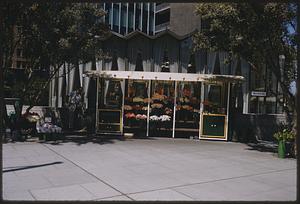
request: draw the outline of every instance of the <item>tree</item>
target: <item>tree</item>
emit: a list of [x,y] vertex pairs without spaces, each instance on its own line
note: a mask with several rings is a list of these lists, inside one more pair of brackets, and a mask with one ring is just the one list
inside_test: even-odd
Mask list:
[[[5,79],[11,67],[13,54],[17,47],[23,48],[23,57],[27,59],[27,65],[24,69],[24,83],[17,83],[16,94],[21,100],[20,109],[26,100],[29,104],[28,112],[33,107],[47,89],[50,82],[54,77],[58,77],[58,71],[62,64],[67,63],[75,65],[93,60],[96,56],[101,57],[102,53],[100,46],[101,40],[109,34],[109,31],[101,20],[105,12],[91,4],[69,3],[58,3],[58,2],[38,4],[39,3],[9,3],[5,2],[0,4],[0,14],[3,18],[1,21],[0,33],[1,45],[0,54],[1,62],[1,73]],[[48,78],[40,88],[35,88],[39,78],[34,74],[36,69],[43,70],[48,74]],[[3,104],[1,107],[3,111]]]
[[[295,96],[289,92],[289,85],[292,80],[295,80],[292,71],[294,69],[293,62],[296,58],[296,44],[295,35],[291,33],[291,29],[295,31],[296,4],[283,3],[260,3],[251,3],[202,3],[197,6],[196,10],[197,14],[201,16],[204,25],[203,29],[194,36],[195,49],[207,49],[215,51],[225,51],[229,53],[230,58],[237,56],[242,58],[247,61],[253,70],[260,70],[265,65],[270,68],[278,80],[283,90],[284,97],[287,99],[288,104],[286,112],[289,116],[294,115],[294,119],[296,118],[295,105]],[[285,55],[285,67],[286,71],[283,76],[281,70],[279,60],[279,55]]]

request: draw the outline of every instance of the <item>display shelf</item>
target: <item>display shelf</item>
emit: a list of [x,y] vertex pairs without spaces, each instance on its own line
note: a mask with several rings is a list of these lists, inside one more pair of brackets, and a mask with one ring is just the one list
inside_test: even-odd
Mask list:
[[199,128],[195,129],[189,128],[175,128],[175,131],[179,131],[190,132],[199,132]]

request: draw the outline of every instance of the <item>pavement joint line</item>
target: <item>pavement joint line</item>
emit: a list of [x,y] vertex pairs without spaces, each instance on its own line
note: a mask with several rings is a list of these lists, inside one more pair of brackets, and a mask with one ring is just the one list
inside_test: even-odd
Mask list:
[[134,200],[126,194],[122,192],[113,186],[99,178],[85,169],[75,163],[71,160],[65,157],[51,148],[44,144],[41,144],[45,147],[56,154],[60,156],[66,160],[70,162],[76,166],[81,169],[88,174],[100,181],[106,185],[110,187],[120,193],[124,196],[128,197],[129,199]]
[[195,200],[193,197],[182,192],[178,191],[175,189],[170,188],[170,190],[172,190],[187,197],[192,198],[190,199]]
[[[113,196],[99,197],[92,200],[97,201],[99,201],[105,199],[114,198],[115,197],[119,197],[123,195],[117,195]],[[132,201],[135,201],[133,198],[129,197]],[[128,197],[127,195],[126,197]]]
[[181,185],[169,186],[170,187],[159,188],[151,190],[141,191],[136,192],[128,193],[128,195],[142,193],[151,192],[160,190],[164,190],[169,189],[174,190],[173,188],[183,187],[187,186],[191,186],[199,184],[213,183],[216,182],[228,180],[241,178],[245,178],[255,176],[267,174],[272,173],[280,172],[290,170],[294,170],[294,168],[290,169],[287,169],[277,170],[266,172],[254,174],[247,175],[243,176],[233,177],[221,179],[214,180],[201,182],[185,184]]
[[35,196],[33,194],[30,189],[28,190],[30,194],[34,199],[35,200],[37,200]]

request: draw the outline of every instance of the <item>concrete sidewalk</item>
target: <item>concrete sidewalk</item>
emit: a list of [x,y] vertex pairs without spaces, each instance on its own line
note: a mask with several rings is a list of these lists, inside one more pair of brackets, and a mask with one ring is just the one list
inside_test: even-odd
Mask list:
[[283,201],[296,199],[296,159],[279,159],[274,153],[260,152],[244,144],[227,142],[205,141],[182,139],[151,138],[149,139],[132,139],[121,141],[116,139],[101,142],[97,141],[80,141],[55,144],[29,143],[11,143],[3,145],[3,194],[4,200],[187,200],[232,200],[259,201],[266,200]]

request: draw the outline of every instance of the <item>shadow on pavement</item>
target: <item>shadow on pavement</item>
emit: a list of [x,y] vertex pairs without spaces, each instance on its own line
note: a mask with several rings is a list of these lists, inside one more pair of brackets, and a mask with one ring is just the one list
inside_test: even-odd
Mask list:
[[267,152],[276,153],[277,151],[277,144],[272,142],[264,141],[256,143],[248,143],[246,144],[250,147],[248,148],[246,149],[248,150],[254,150],[262,152]]
[[47,141],[40,141],[40,143],[45,143],[53,145],[60,145],[63,143],[68,143],[70,142],[75,143],[78,145],[89,143],[99,144],[100,145],[111,144],[115,143],[116,139],[118,141],[129,141],[133,139],[150,140],[156,140],[156,138],[146,137],[130,137],[130,138],[119,135],[95,135],[88,134],[84,135],[65,135],[62,137],[58,137],[55,139],[51,139]]
[[44,163],[46,164],[34,165],[27,166],[15,167],[7,167],[3,168],[7,170],[3,170],[3,173],[17,171],[29,169],[41,167],[53,165],[57,164],[61,164],[64,162],[58,161],[60,162]]

